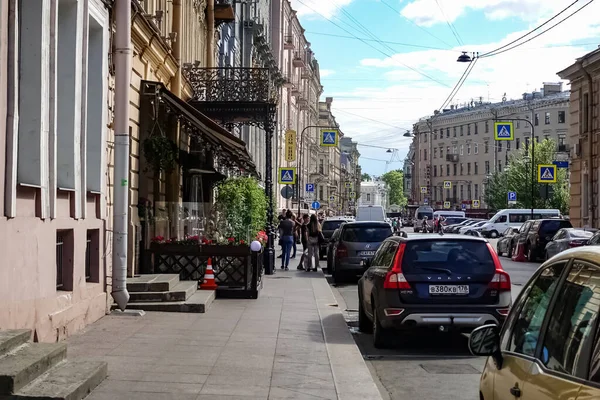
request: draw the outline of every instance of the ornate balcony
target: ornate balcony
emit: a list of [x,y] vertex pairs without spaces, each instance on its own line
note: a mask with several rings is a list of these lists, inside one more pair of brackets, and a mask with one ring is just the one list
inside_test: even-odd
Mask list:
[[304,68],[306,67],[306,63],[303,55],[299,52],[295,52],[293,58],[292,62],[294,66],[295,67],[300,68]]
[[[189,101],[195,108],[217,121],[224,124],[231,123],[243,123],[248,121],[261,122],[265,114],[274,113],[277,102],[277,91],[268,68],[207,68],[189,67],[182,72],[193,88],[193,98]],[[256,121],[258,117],[261,121]]]
[[292,50],[296,47],[295,46],[292,35],[285,35],[284,38],[283,46],[284,50]]
[[215,0],[214,7],[215,25],[219,25],[223,23],[235,22],[235,12],[233,7],[232,0]]
[[301,79],[309,79],[310,77],[310,72],[308,68],[306,67],[305,67],[301,69]]

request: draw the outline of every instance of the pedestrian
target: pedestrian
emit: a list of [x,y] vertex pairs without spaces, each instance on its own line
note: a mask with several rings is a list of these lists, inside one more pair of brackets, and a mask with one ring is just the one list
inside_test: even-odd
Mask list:
[[[285,217],[287,210],[285,209],[283,209],[281,213],[278,217],[279,224],[281,221],[285,219]],[[283,256],[283,245],[281,235],[278,242],[278,243],[281,248],[282,254],[277,257],[278,258],[282,258]]]
[[281,270],[289,270],[290,254],[293,246],[294,240],[295,221],[292,219],[293,215],[292,211],[288,210],[284,219],[280,222],[279,227],[279,232],[281,240],[282,246],[282,261]]
[[313,214],[310,218],[310,221],[307,227],[308,239],[308,262],[306,265],[306,271],[310,271],[314,257],[315,262],[313,270],[316,271],[318,270],[320,258],[319,253],[320,242],[322,241],[322,235],[321,226],[319,223],[317,216]]
[[297,242],[298,234],[297,223],[297,219],[296,215],[292,213],[292,215],[291,220],[295,222],[295,227],[293,233],[294,233],[294,237],[292,249],[293,250],[292,254],[290,258],[293,259],[295,259],[297,251]]
[[308,224],[310,220],[310,216],[308,214],[304,214],[302,218],[299,219],[299,223],[298,230],[303,248],[301,257],[300,262],[297,268],[299,270],[306,270],[304,265],[306,261],[308,252]]

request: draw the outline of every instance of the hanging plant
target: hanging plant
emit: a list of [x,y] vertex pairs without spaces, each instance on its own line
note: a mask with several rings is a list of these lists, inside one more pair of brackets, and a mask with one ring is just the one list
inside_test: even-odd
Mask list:
[[150,167],[155,171],[169,172],[173,170],[178,161],[179,149],[177,145],[170,139],[162,135],[154,135],[145,139],[143,143],[143,148],[144,156]]

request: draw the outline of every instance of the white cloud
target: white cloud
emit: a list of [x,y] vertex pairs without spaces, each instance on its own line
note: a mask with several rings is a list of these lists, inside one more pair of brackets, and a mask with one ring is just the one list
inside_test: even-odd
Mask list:
[[335,74],[335,71],[330,69],[320,69],[319,72],[321,78],[323,78],[331,76]]
[[350,4],[354,0],[291,0],[292,8],[297,11],[299,16],[311,16],[331,18],[338,13],[341,8]]
[[[405,17],[412,20],[416,23],[423,26],[431,26],[440,23],[453,22],[470,10],[478,11],[482,11],[485,15],[487,19],[495,20],[516,17],[526,21],[532,21],[542,17],[547,17],[554,14],[572,2],[566,2],[563,0],[436,0],[440,4],[442,11],[438,6],[435,0],[414,0],[409,3],[401,10],[401,14]],[[572,9],[574,10],[585,3],[577,4]]]
[[[395,54],[389,57],[363,59],[360,63],[363,81],[357,81],[354,88],[351,81],[345,82],[344,90],[331,90],[325,85],[325,96],[334,96],[333,111],[345,134],[354,138],[360,143],[400,149],[402,157],[406,153],[411,140],[401,136],[420,118],[432,114],[434,110],[440,107],[468,65],[455,62],[460,52],[458,48],[453,51],[429,50]],[[572,64],[576,59],[595,48],[568,45],[576,42],[597,43],[600,36],[600,20],[595,16],[600,15],[600,2],[594,2],[582,12],[534,40],[518,48],[496,56],[479,59],[467,81],[455,97],[452,104],[461,104],[478,100],[498,102],[506,92],[507,99],[519,99],[523,93],[538,90],[544,82],[556,82],[561,80],[556,73]],[[526,31],[509,33],[503,40],[496,43],[473,45],[466,43],[465,48],[482,53],[499,47],[522,35]],[[385,149],[359,147],[362,154],[370,158],[389,159],[390,155]],[[361,163],[367,173],[382,173],[386,163],[365,160]],[[428,79],[403,65],[408,65],[443,82],[447,87]],[[537,10],[537,19],[531,23],[535,26],[547,18],[545,10]],[[491,0],[476,0],[490,5]],[[398,168],[401,164],[392,164],[389,168]],[[462,4],[467,0],[452,0]],[[335,89],[340,89],[337,79]]]

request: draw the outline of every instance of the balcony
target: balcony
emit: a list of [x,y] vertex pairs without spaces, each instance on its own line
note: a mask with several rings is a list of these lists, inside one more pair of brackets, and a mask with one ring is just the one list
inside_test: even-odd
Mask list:
[[292,63],[294,67],[299,68],[304,68],[306,67],[306,63],[302,54],[298,52],[295,52],[293,58]]
[[301,71],[301,79],[310,79],[311,74],[308,68],[302,68]]
[[309,109],[309,107],[308,100],[302,95],[297,98],[296,103],[298,105],[299,109],[304,111]]
[[284,50],[293,50],[295,47],[292,35],[287,35],[285,36],[284,37],[283,46]]
[[459,160],[459,155],[457,154],[446,154],[446,161],[454,163],[457,163]]
[[215,0],[214,7],[215,25],[219,25],[223,23],[235,22],[235,12],[233,7],[232,0]]
[[283,76],[283,81],[282,86],[285,88],[289,88],[293,89],[295,86],[290,76]]
[[570,152],[570,148],[569,145],[565,144],[558,144],[557,147],[557,152],[562,153],[566,153]]
[[292,96],[298,98],[302,97],[302,92],[298,85],[294,85],[292,89]]

